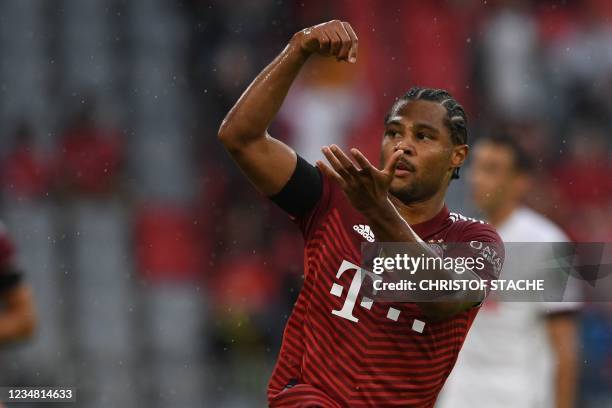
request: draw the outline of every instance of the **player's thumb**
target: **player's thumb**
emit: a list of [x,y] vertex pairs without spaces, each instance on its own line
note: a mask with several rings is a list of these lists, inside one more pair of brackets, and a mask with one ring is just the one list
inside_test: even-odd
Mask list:
[[348,60],[349,63],[356,63],[357,59],[357,44],[358,43],[354,42],[349,51]]

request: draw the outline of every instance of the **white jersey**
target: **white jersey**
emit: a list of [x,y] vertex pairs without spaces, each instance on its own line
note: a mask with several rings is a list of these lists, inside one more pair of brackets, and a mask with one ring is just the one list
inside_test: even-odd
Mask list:
[[[503,302],[485,301],[467,336],[456,365],[443,388],[436,408],[548,408],[554,405],[554,387],[553,352],[550,344],[545,320],[548,313],[578,308],[579,303]],[[568,239],[563,232],[549,220],[527,208],[518,208],[497,231],[504,242],[564,242]],[[524,256],[532,256],[534,260],[542,258],[540,253],[527,254],[521,249],[521,265],[526,265]],[[512,271],[512,260],[506,252],[506,261],[502,274],[502,278],[508,268]],[[534,280],[533,272],[520,267],[522,276]]]

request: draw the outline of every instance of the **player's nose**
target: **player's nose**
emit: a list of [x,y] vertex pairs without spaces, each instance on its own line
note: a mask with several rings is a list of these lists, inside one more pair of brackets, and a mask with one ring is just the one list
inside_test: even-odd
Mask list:
[[416,152],[414,148],[415,147],[410,144],[405,142],[406,141],[402,141],[397,143],[394,147],[394,152],[400,150],[402,150],[404,154],[408,155],[409,156],[414,156]]

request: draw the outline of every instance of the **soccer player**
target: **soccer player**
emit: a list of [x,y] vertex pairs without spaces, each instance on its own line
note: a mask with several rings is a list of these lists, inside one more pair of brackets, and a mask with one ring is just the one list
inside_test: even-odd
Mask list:
[[[268,387],[269,404],[273,407],[378,407],[395,406],[432,407],[443,384],[453,366],[466,334],[485,295],[483,290],[452,293],[452,301],[387,303],[377,302],[358,293],[365,273],[359,268],[361,242],[394,242],[411,243],[427,253],[432,250],[426,242],[479,242],[491,256],[485,269],[477,275],[472,271],[465,273],[484,280],[496,277],[503,261],[503,246],[493,227],[448,211],[443,201],[451,179],[455,178],[468,153],[465,111],[446,91],[414,87],[394,103],[385,119],[379,169],[370,163],[357,149],[350,149],[351,158],[337,146],[325,146],[322,150],[330,165],[318,161],[316,167],[308,163],[288,146],[268,134],[267,128],[277,113],[292,83],[309,56],[318,54],[351,63],[357,60],[358,38],[348,23],[334,20],[297,32],[285,48],[255,79],[223,120],[218,136],[235,161],[256,188],[286,211],[298,225],[305,239],[304,284],[285,329],[279,357]],[[457,274],[452,270],[441,269],[414,276],[432,279],[453,279]]]
[[14,263],[14,247],[3,225],[0,224],[0,345],[24,339],[28,337],[33,333],[36,323],[33,301],[30,289],[23,281],[21,273]]
[[[574,407],[576,384],[577,349],[576,320],[578,302],[495,302],[491,299],[485,302],[469,333],[454,370],[445,386],[438,404],[439,408],[519,407],[558,408]],[[528,192],[532,167],[528,156],[516,141],[506,136],[493,136],[480,141],[475,148],[469,178],[475,201],[505,242],[564,242],[568,240],[564,233],[553,223],[541,215],[522,205],[522,200]],[[559,276],[538,272],[525,265],[539,265],[544,245],[530,247],[525,244],[516,244],[522,247],[507,253],[518,254],[521,262],[516,265],[517,256],[509,257],[503,272],[503,279],[530,279],[543,278],[547,284]]]

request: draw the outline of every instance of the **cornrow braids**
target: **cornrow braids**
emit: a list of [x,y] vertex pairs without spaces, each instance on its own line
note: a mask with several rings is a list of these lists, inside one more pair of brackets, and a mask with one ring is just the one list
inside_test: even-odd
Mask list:
[[[450,131],[452,142],[456,145],[467,144],[468,140],[467,125],[467,119],[466,114],[462,106],[452,97],[448,91],[440,89],[413,87],[396,101],[391,110],[392,112],[400,104],[410,101],[424,100],[439,103],[446,111],[445,124]],[[459,179],[459,168],[455,168],[451,179]],[[385,120],[386,122],[391,114],[387,114]]]

